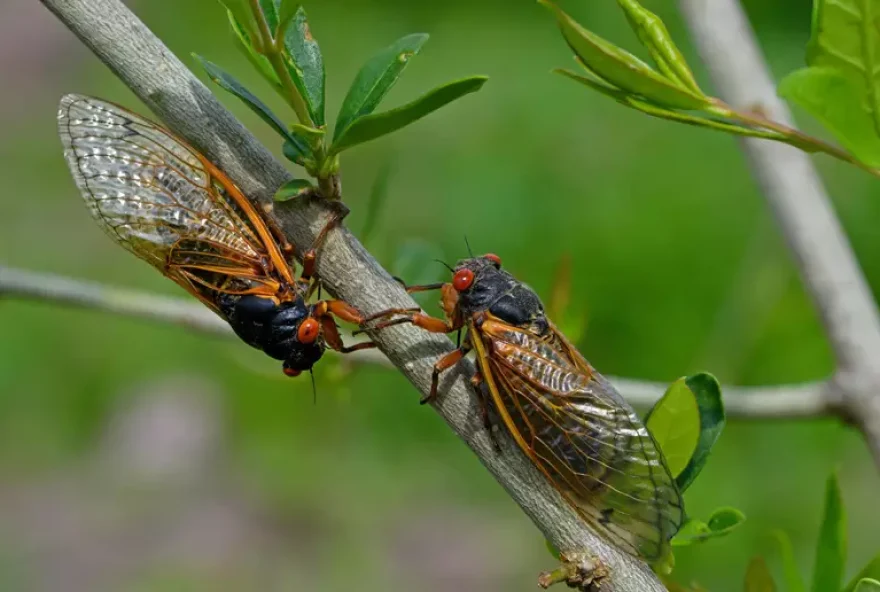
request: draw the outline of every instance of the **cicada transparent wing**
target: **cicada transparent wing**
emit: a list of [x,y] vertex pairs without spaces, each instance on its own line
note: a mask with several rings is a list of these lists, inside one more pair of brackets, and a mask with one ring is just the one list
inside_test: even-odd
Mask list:
[[78,95],[66,95],[60,102],[58,121],[66,158],[76,183],[95,220],[118,243],[153,266],[219,313],[217,298],[222,294],[251,294],[275,298],[287,287],[294,286],[293,272],[284,258],[267,225],[251,204],[225,175],[187,144],[151,122],[114,104]]
[[603,377],[597,373],[552,324],[546,335],[539,335],[526,328],[516,327],[488,316],[478,328],[471,323],[471,339],[476,350],[481,370],[501,419],[525,453],[582,516],[624,550],[651,561],[662,558],[668,550],[668,542],[682,524],[683,513],[681,496],[653,438],[632,409]]

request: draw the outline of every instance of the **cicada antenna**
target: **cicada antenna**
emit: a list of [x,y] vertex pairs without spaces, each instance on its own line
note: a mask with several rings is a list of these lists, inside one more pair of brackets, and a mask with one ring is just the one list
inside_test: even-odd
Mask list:
[[467,236],[465,234],[464,238],[468,252],[470,258],[473,258],[474,256],[473,252],[469,243]]
[[455,270],[448,264],[445,262],[439,259],[434,259],[434,261],[439,263],[446,267],[449,271],[454,273]]
[[310,368],[309,371],[311,377],[311,381],[313,393],[313,405],[316,405],[317,401],[316,387],[316,383],[314,375],[313,369]]

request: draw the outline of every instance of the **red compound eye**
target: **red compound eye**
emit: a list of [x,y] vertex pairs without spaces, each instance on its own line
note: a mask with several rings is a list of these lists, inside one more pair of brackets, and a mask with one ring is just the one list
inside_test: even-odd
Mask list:
[[474,273],[469,269],[460,269],[453,275],[453,287],[460,292],[468,289],[472,284],[474,280]]
[[484,255],[484,258],[490,261],[500,268],[501,266],[501,258],[497,255],[493,253],[489,253],[489,254]]
[[296,377],[300,375],[301,371],[290,368],[285,367],[283,370],[284,374],[289,377]]
[[298,341],[303,344],[311,344],[317,339],[319,331],[319,325],[318,321],[312,318],[308,318],[301,323],[297,333]]

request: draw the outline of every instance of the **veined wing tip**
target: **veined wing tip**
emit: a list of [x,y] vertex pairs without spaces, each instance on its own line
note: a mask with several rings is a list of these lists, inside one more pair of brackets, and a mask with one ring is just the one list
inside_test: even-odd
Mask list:
[[67,93],[62,96],[59,102],[59,111],[67,110],[75,103],[90,99],[85,95],[74,93]]

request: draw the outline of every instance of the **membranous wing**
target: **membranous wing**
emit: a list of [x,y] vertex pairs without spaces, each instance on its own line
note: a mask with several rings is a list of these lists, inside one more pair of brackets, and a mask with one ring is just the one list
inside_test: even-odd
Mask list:
[[76,183],[94,218],[115,241],[171,278],[216,311],[220,294],[254,294],[273,297],[282,283],[292,284],[292,273],[265,224],[252,206],[228,178],[195,150],[151,122],[113,104],[78,95],[65,95],[60,102],[58,121],[66,158]]
[[684,520],[681,496],[653,438],[633,410],[603,377],[599,375],[552,325],[544,336],[494,320],[486,320],[473,338],[482,338],[480,364],[503,420],[522,449],[561,493],[593,526],[626,551],[651,561],[659,559],[666,554],[669,541]]

